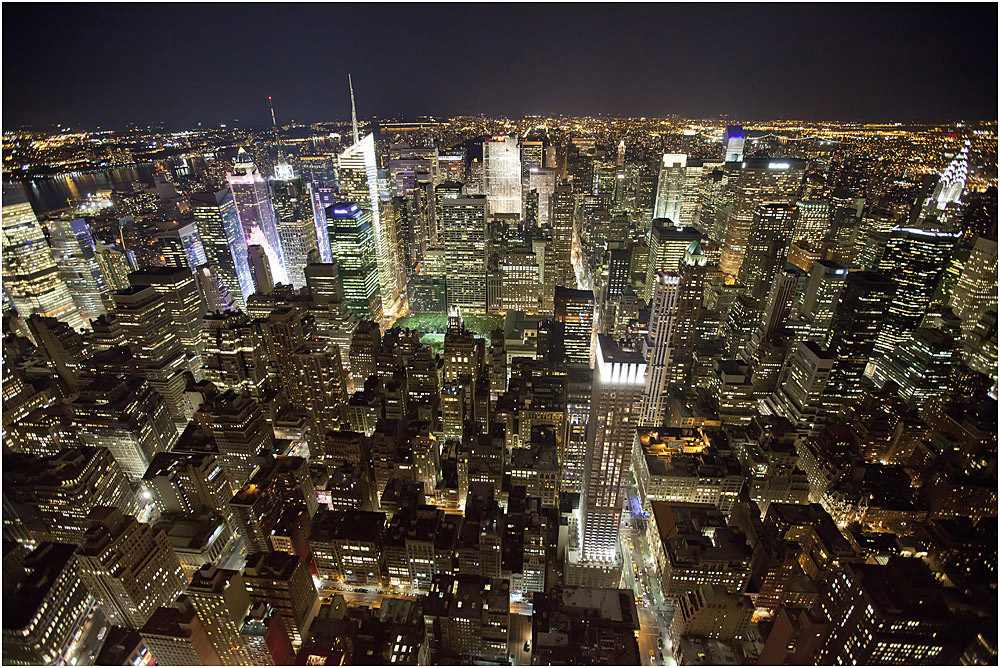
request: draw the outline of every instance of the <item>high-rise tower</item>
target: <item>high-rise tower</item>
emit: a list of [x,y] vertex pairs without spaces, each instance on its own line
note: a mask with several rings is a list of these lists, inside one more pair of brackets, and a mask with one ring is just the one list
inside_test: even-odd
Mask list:
[[581,501],[581,540],[583,561],[612,562],[617,559],[617,546],[625,477],[630,467],[635,428],[640,424],[639,402],[646,382],[647,364],[640,353],[623,351],[609,336],[598,335],[596,367],[591,398],[591,412],[588,430],[583,486],[584,497]]
[[234,171],[226,176],[231,190],[236,209],[247,243],[261,245],[264,249],[270,261],[272,273],[276,283],[288,284],[288,280],[276,217],[265,179],[244,148],[240,147],[238,154],[233,164]]
[[489,215],[508,213],[522,214],[521,183],[521,159],[517,137],[509,136],[499,136],[485,140],[483,145],[485,190],[489,209]]
[[66,284],[62,279],[40,225],[20,186],[16,184],[4,184],[2,192],[3,268],[3,286],[5,292],[22,318],[26,318],[35,313],[45,317],[54,317],[79,330],[84,324],[77,307]]

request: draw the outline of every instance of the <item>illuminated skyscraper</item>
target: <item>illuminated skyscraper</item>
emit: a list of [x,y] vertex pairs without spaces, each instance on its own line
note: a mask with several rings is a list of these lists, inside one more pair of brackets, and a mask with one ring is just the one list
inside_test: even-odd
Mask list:
[[60,277],[65,281],[83,320],[88,322],[106,312],[104,300],[109,294],[104,278],[94,254],[93,240],[88,225],[84,219],[68,220],[63,217],[50,222],[50,234],[53,256],[59,268]]
[[568,362],[590,366],[592,355],[593,323],[594,313],[594,293],[589,290],[578,290],[556,285],[554,299],[555,321],[561,324],[563,348]]
[[529,176],[533,168],[539,169],[544,166],[544,142],[539,140],[535,141],[529,140],[522,140],[521,145],[521,157],[522,179]]
[[334,260],[338,265],[345,300],[349,308],[363,318],[377,321],[382,318],[384,301],[381,297],[379,281],[378,255],[371,211],[349,202],[339,202],[327,207],[326,214],[328,236]]
[[333,187],[320,185],[315,181],[309,181],[307,185],[310,197],[317,238],[317,246],[321,262],[326,263],[332,263],[332,253],[327,232],[326,208],[338,200],[338,195]]
[[828,202],[813,200],[800,200],[795,203],[798,213],[797,223],[793,235],[793,241],[806,241],[811,249],[818,250],[821,246],[823,240],[829,230],[831,221],[830,214],[830,206]]
[[127,345],[132,349],[144,376],[163,397],[178,429],[182,430],[190,417],[188,402],[184,395],[186,383],[183,373],[188,370],[185,352],[175,328],[166,296],[158,294],[153,287],[134,286],[114,293],[115,314],[125,332]]
[[142,477],[156,453],[169,449],[178,439],[177,431],[162,397],[150,387],[149,383],[139,378],[128,379],[103,374],[81,387],[79,398],[72,404],[74,419],[78,427],[80,442],[90,446],[107,448],[123,470],[133,482]]
[[320,602],[308,567],[298,556],[282,552],[256,553],[249,558],[243,573],[246,587],[254,604],[267,603],[275,607],[292,642],[300,645],[308,636],[308,631],[320,607]]
[[643,342],[642,352],[647,365],[647,377],[639,419],[646,425],[657,426],[665,424],[667,401],[667,392],[672,375],[670,371],[672,352],[671,345],[678,303],[680,276],[675,272],[660,271],[656,273],[650,309],[649,330]]
[[499,269],[501,273],[501,312],[518,311],[533,315],[539,311],[541,291],[540,269],[537,255],[529,248],[518,248],[506,251],[500,259]]
[[676,315],[673,320],[670,347],[671,364],[668,368],[670,383],[685,386],[693,363],[692,357],[697,337],[698,328],[702,320],[704,309],[704,298],[706,277],[709,271],[708,258],[702,248],[701,242],[695,241],[690,244],[683,257],[678,270],[678,277]]
[[830,378],[830,386],[826,391],[833,399],[846,400],[859,396],[862,392],[861,379],[874,350],[877,338],[884,329],[886,314],[897,287],[895,283],[881,274],[872,272],[849,272],[840,299],[832,317],[828,350],[836,356]]
[[21,317],[26,318],[35,313],[45,317],[54,317],[79,330],[85,325],[69,290],[60,273],[38,221],[19,184],[4,184],[2,193],[3,265],[3,283],[4,291]]
[[737,162],[742,160],[745,140],[744,129],[739,125],[730,125],[726,127],[723,137],[723,142],[725,149],[725,162]]
[[278,222],[278,229],[284,255],[286,270],[290,283],[297,288],[305,285],[304,267],[309,263],[308,256],[310,251],[319,250],[317,228],[312,203],[312,198],[306,183],[303,179],[272,180],[274,194],[273,203]]
[[744,255],[737,282],[748,288],[755,307],[759,309],[768,293],[779,269],[785,265],[795,221],[796,208],[786,204],[773,203],[759,206],[754,213]]
[[693,227],[683,227],[672,225],[665,219],[659,219],[653,221],[649,237],[649,253],[647,263],[645,288],[642,296],[647,302],[651,300],[656,283],[655,278],[658,271],[676,272],[691,243],[703,240],[701,233]]
[[717,212],[724,231],[724,238],[720,267],[725,274],[735,277],[740,271],[755,213],[760,205],[774,203],[791,205],[798,199],[800,192],[807,162],[803,160],[786,158],[781,160],[765,159],[752,159],[739,162],[727,162],[724,168],[726,183],[721,197],[724,205]]
[[499,136],[485,140],[483,144],[485,190],[490,216],[505,213],[522,214],[521,183],[521,159],[517,136]]
[[945,209],[949,203],[960,203],[969,172],[968,155],[971,143],[967,140],[960,151],[942,174],[932,193],[931,202],[937,209]]
[[247,258],[247,244],[232,195],[228,188],[217,192],[204,192],[191,194],[191,200],[193,212],[208,263],[214,267],[223,285],[236,302],[240,310],[246,310],[246,300],[255,292]]
[[847,267],[831,261],[821,260],[814,263],[809,272],[801,304],[798,309],[801,317],[808,327],[807,331],[803,332],[803,338],[825,345],[832,335],[830,328],[834,312],[838,304],[848,272]]
[[251,665],[250,655],[246,651],[243,640],[240,636],[240,629],[251,607],[251,601],[242,574],[238,571],[217,568],[207,563],[195,573],[186,591],[187,597],[218,656],[222,665]]
[[159,532],[114,508],[100,507],[93,510],[89,517],[91,524],[86,540],[77,553],[79,575],[107,618],[115,625],[141,628],[158,607],[172,603],[182,592],[187,580],[177,556],[163,531]]
[[653,216],[657,218],[669,219],[676,225],[688,224],[692,221],[682,222],[681,217],[682,206],[685,199],[685,195],[687,156],[683,154],[663,154],[661,163]]
[[456,308],[465,312],[486,313],[486,274],[487,266],[486,243],[487,230],[486,221],[488,198],[483,195],[467,195],[459,197],[441,199],[441,218],[438,222],[438,236],[444,248],[447,268],[447,303],[449,310]]
[[596,371],[594,375],[584,474],[580,523],[583,561],[612,562],[616,560],[619,527],[622,510],[624,482],[629,469],[636,427],[640,424],[639,403],[646,381],[647,365],[640,353],[623,351],[610,337],[598,334]]
[[133,286],[150,286],[158,294],[165,298],[173,330],[185,352],[187,359],[187,366],[197,380],[201,378],[202,318],[207,311],[195,277],[187,268],[175,267],[149,267],[129,274],[129,279]]
[[255,286],[255,294],[271,294],[274,289],[274,284],[268,258],[264,247],[256,244],[248,245],[248,261]]
[[930,221],[922,228],[894,228],[887,244],[885,253],[879,265],[879,271],[897,284],[897,288],[886,312],[885,323],[879,334],[875,349],[875,357],[883,356],[909,336],[918,326],[926,313],[939,280],[960,233],[938,228]]
[[4,562],[5,597],[8,607],[3,624],[3,662],[8,665],[65,665],[76,659],[74,655],[76,630],[84,624],[92,599],[77,574],[74,546],[60,543],[43,543],[20,561],[15,568],[9,568],[6,553]]
[[966,263],[963,268],[952,297],[952,305],[955,315],[961,319],[963,332],[972,330],[985,311],[997,308],[997,283],[998,249],[997,242],[983,237],[978,237]]
[[276,283],[288,284],[288,280],[275,211],[270,198],[266,181],[246,151],[241,146],[233,164],[234,170],[227,178],[237,213],[247,244],[256,244],[263,247],[270,261],[272,274]]
[[[392,245],[382,220],[381,201],[378,190],[378,168],[373,134],[368,134],[362,139],[346,149],[338,158],[340,196],[342,200],[353,202],[360,208],[370,213],[378,281],[378,294],[381,301],[381,313],[394,314],[399,296],[394,269],[396,262]],[[336,256],[331,242],[331,252]]]
[[563,183],[557,186],[550,200],[552,236],[551,252],[546,251],[544,277],[544,281],[553,286],[576,287],[576,279],[572,262],[572,247],[576,204],[571,185]]
[[[95,258],[104,277],[108,290],[113,291],[128,288],[129,284],[127,277],[129,273],[135,269],[127,253],[114,245],[107,245],[97,240],[94,247]],[[105,305],[110,307],[110,299]]]

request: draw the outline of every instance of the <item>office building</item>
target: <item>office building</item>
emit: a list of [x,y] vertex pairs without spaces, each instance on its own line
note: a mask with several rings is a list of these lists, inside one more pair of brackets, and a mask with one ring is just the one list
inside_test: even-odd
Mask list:
[[690,245],[694,242],[702,242],[702,235],[695,228],[675,226],[664,220],[654,220],[650,229],[649,244],[649,253],[646,267],[645,286],[642,296],[648,303],[652,298],[656,282],[656,273],[662,271],[677,272],[681,262]]
[[485,313],[487,305],[486,294],[487,261],[486,242],[487,197],[481,195],[467,195],[442,199],[438,227],[438,237],[445,250],[447,290],[447,304],[449,311],[453,309],[475,313]]
[[[398,260],[395,256],[393,243],[390,238],[391,225],[382,219],[381,202],[378,187],[378,168],[375,150],[375,141],[372,133],[350,146],[339,155],[337,159],[341,199],[356,203],[360,208],[369,212],[375,263],[378,279],[377,283],[382,312],[388,315],[395,313],[396,303],[399,297],[395,276]],[[331,254],[336,256],[331,236]],[[327,220],[328,229],[331,223]]]
[[625,476],[629,468],[635,429],[640,420],[638,403],[646,382],[647,364],[640,354],[625,352],[611,338],[598,334],[596,370],[591,401],[591,414],[587,435],[587,446],[581,502],[581,543],[583,559],[587,561],[612,561],[616,559],[619,524],[622,510],[622,493]]
[[724,274],[735,277],[739,273],[746,252],[755,213],[760,205],[777,204],[792,205],[798,200],[807,163],[803,160],[789,158],[780,160],[764,159],[753,159],[737,162],[727,162],[723,169],[727,181],[720,198],[726,205],[717,211],[723,232],[720,267]]
[[50,665],[67,664],[73,660],[74,634],[83,623],[89,608],[90,595],[76,572],[75,547],[69,544],[45,542],[25,556],[14,573],[7,570],[7,543],[5,542],[4,594],[7,607],[3,622],[3,662],[7,665]]
[[132,286],[152,287],[156,293],[164,297],[175,334],[184,350],[187,358],[187,367],[196,379],[200,379],[202,362],[201,353],[203,347],[202,334],[202,318],[206,312],[206,308],[194,277],[186,268],[172,267],[148,267],[128,275]]
[[246,301],[255,291],[247,257],[247,241],[238,216],[232,193],[228,188],[224,190],[193,193],[190,197],[198,233],[201,239],[207,263],[213,267],[222,284],[241,310],[246,311]]
[[490,216],[507,213],[522,215],[521,180],[521,159],[517,136],[500,136],[483,140],[483,163],[485,192]]
[[263,248],[271,266],[271,271],[276,283],[288,284],[283,251],[281,246],[277,220],[268,189],[267,182],[245,149],[241,146],[233,163],[233,172],[227,175],[227,182],[233,198],[237,215],[247,244],[259,245]]
[[19,184],[5,184],[3,188],[3,263],[4,293],[22,318],[27,318],[36,313],[44,317],[54,317],[79,330],[84,326],[80,313],[52,255],[39,223]]
[[13,532],[20,542],[32,544],[42,541],[79,544],[85,541],[89,513],[97,507],[113,507],[128,515],[137,512],[136,495],[127,477],[110,452],[103,448],[67,448],[52,456],[39,456],[22,453],[11,453],[4,456],[5,530]]
[[105,300],[108,296],[108,288],[94,253],[94,243],[89,227],[84,219],[70,220],[66,218],[58,218],[51,221],[49,228],[53,258],[59,268],[59,275],[64,280],[83,321],[87,323],[106,312]]
[[648,332],[642,343],[642,353],[647,365],[646,383],[643,393],[639,419],[646,425],[659,425],[664,424],[666,417],[668,389],[672,377],[671,370],[673,331],[677,313],[680,277],[675,271],[658,271],[655,275],[650,311]]
[[589,290],[577,290],[556,285],[554,302],[555,306],[555,321],[561,325],[562,342],[566,360],[570,363],[591,366],[593,344],[594,294]]
[[201,665],[224,665],[215,650],[209,638],[207,630],[197,615],[186,596],[181,596],[173,606],[162,606],[155,610],[146,623],[141,626],[139,633],[157,664],[168,666]]
[[249,558],[243,572],[246,587],[254,604],[266,603],[275,608],[293,645],[298,646],[308,637],[309,628],[319,611],[320,603],[308,566],[297,556],[283,552],[256,553]]
[[77,552],[79,576],[106,616],[113,624],[141,628],[159,607],[170,604],[183,592],[187,579],[179,561],[164,532],[159,532],[114,508],[97,507],[87,516],[90,524],[85,540]]
[[894,347],[905,340],[919,325],[930,305],[932,297],[950,254],[960,234],[925,224],[924,228],[895,228],[890,235],[883,258],[878,270],[898,286],[886,311],[884,324],[879,333],[875,349],[875,357],[882,357]]
[[380,291],[380,273],[377,241],[370,211],[348,202],[339,202],[329,206],[326,210],[327,231],[333,260],[337,264],[346,305],[360,318],[378,321],[382,318],[384,301]]
[[186,591],[186,596],[219,659],[220,665],[251,665],[251,657],[239,632],[251,608],[251,601],[241,573],[237,571],[217,568],[209,563],[195,572]]

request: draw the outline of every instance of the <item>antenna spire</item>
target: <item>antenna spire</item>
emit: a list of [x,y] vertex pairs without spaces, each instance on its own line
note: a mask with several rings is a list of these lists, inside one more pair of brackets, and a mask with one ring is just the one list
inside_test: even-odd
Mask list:
[[272,119],[272,123],[278,156],[278,161],[279,163],[283,162],[283,157],[274,112],[272,97],[268,96],[270,111]]
[[359,137],[355,101],[351,74],[349,74],[349,83],[351,99],[352,113],[352,121],[353,139],[355,144],[359,143]]

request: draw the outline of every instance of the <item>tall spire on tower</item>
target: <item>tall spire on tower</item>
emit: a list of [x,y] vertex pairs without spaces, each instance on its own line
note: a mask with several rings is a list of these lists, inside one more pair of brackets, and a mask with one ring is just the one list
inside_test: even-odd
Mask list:
[[275,142],[277,152],[277,160],[275,166],[275,177],[281,180],[290,180],[295,177],[291,166],[288,164],[282,151],[273,106],[272,96],[268,96],[269,104],[272,120]]
[[352,113],[352,121],[353,139],[355,144],[359,143],[359,137],[355,101],[351,74],[349,74],[349,83],[351,99]]

